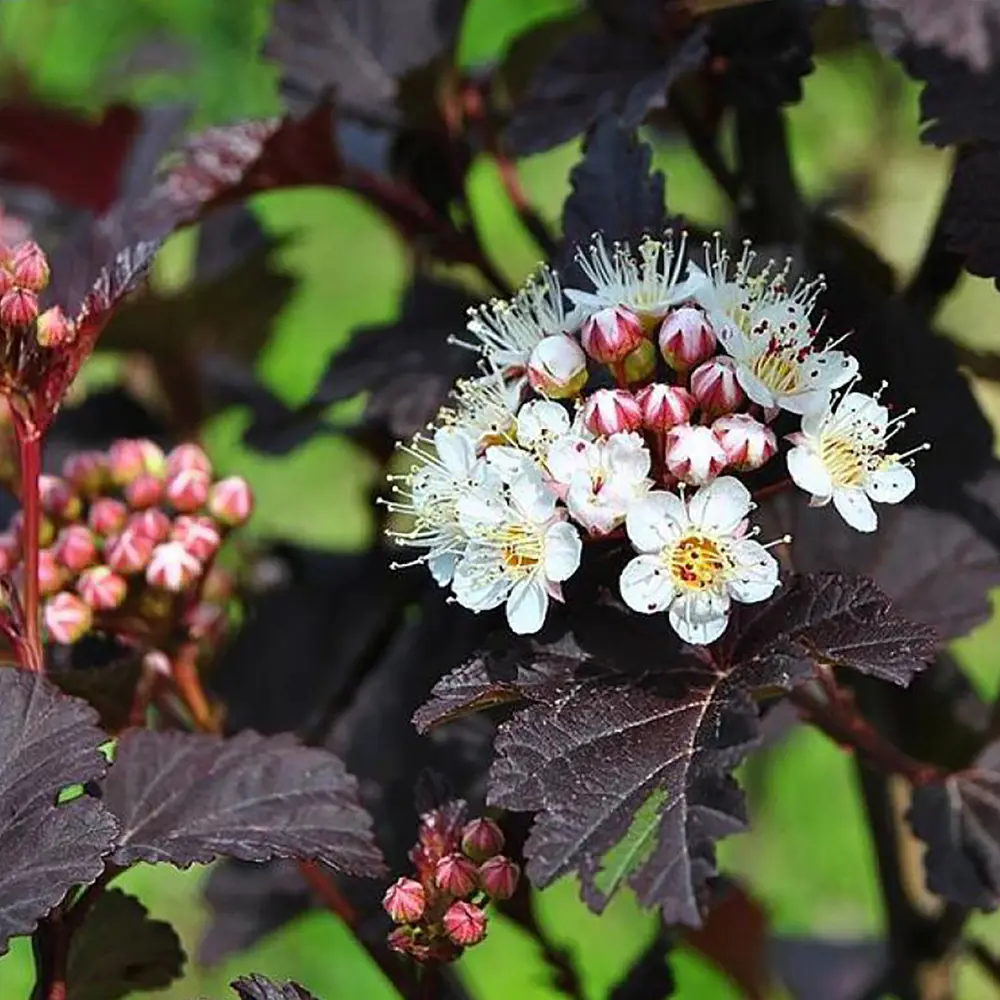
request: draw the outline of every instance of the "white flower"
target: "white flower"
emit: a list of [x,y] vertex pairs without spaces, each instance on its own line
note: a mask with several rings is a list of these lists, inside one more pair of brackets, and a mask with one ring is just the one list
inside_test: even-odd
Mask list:
[[402,451],[417,460],[408,473],[390,477],[394,499],[385,503],[389,510],[413,521],[408,528],[391,528],[387,534],[401,546],[421,548],[428,550],[409,563],[393,563],[393,569],[425,563],[439,585],[444,586],[451,581],[456,564],[466,549],[467,537],[459,522],[458,503],[474,484],[488,480],[493,474],[484,459],[477,459],[475,438],[464,429],[442,427],[436,430],[430,440],[418,434],[411,444],[401,447]]
[[452,393],[453,405],[440,410],[439,418],[443,425],[464,430],[472,436],[480,452],[489,445],[510,443],[515,440],[517,416],[520,407],[521,387],[516,384],[508,384],[499,373],[494,372],[477,378],[457,381]]
[[737,362],[737,377],[749,399],[771,411],[781,408],[797,414],[817,412],[828,404],[832,390],[843,386],[858,373],[857,359],[835,348],[837,342],[820,347],[817,343],[823,322],[814,325],[810,314],[824,285],[822,280],[800,280],[788,288],[790,262],[777,272],[772,261],[753,274],[756,255],[746,243],[731,275],[731,257],[717,244],[706,248],[708,279],[695,297],[706,311],[723,349]]
[[480,352],[492,368],[511,378],[523,377],[533,350],[546,336],[567,332],[571,327],[567,319],[564,297],[557,275],[547,267],[542,267],[530,278],[511,301],[495,299],[488,304],[470,309],[467,329],[473,339],[469,341],[451,337],[452,343]]
[[544,466],[549,449],[555,441],[571,433],[571,422],[567,410],[559,403],[547,400],[533,400],[525,404],[518,412],[516,423],[516,445],[493,445],[486,450],[486,459],[502,471],[508,479],[522,466]]
[[907,460],[909,456],[928,447],[924,445],[903,454],[887,453],[888,442],[901,429],[912,410],[890,420],[887,408],[878,401],[881,391],[873,396],[846,390],[825,411],[802,418],[801,433],[790,436],[795,445],[787,455],[788,471],[796,485],[812,495],[813,505],[825,504],[831,501],[845,521],[859,531],[870,532],[877,528],[877,516],[871,501],[894,504],[906,498],[915,489],[915,479]]
[[690,298],[706,279],[700,269],[687,263],[685,257],[686,233],[676,245],[672,234],[668,232],[662,241],[646,237],[638,246],[638,260],[628,243],[615,243],[609,251],[600,234],[596,235],[588,248],[578,248],[575,257],[581,269],[594,287],[593,291],[566,289],[566,295],[576,306],[572,318],[579,322],[604,309],[624,306],[640,317],[648,327],[664,316],[670,307]]
[[606,535],[623,523],[630,505],[650,487],[651,457],[640,435],[633,432],[619,432],[605,439],[589,440],[581,436],[567,436],[556,441],[549,450],[546,464],[552,478],[564,488],[566,503],[571,515],[593,535]]
[[468,492],[458,503],[459,520],[470,541],[454,573],[453,592],[458,603],[478,613],[505,604],[507,620],[515,634],[536,633],[544,623],[550,598],[562,599],[560,583],[570,578],[579,566],[582,546],[578,530],[566,520],[565,511],[557,507],[557,498],[544,484],[538,469],[521,466],[506,483],[494,480]]
[[727,625],[731,601],[756,602],[769,598],[779,584],[778,564],[765,547],[745,534],[745,519],[753,506],[748,489],[734,477],[721,477],[699,490],[688,500],[668,492],[652,492],[631,506],[626,521],[628,535],[639,555],[629,562],[620,576],[621,596],[634,611],[647,614],[668,611],[671,626],[684,641],[700,645],[709,644],[721,636]]

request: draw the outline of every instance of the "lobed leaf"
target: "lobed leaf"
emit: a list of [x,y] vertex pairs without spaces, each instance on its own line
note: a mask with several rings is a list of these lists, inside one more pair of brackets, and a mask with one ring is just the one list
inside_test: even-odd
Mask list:
[[112,861],[125,867],[138,861],[166,862],[182,868],[226,856],[257,862],[283,857],[319,860],[352,874],[373,875],[381,872],[381,857],[372,839],[370,818],[358,804],[356,783],[336,757],[325,751],[304,746],[287,736],[264,737],[247,731],[226,740],[212,735],[130,730],[118,743],[115,763],[103,784],[103,803],[119,818],[121,829]]
[[104,857],[111,852],[118,828],[113,816],[96,800],[84,794],[57,806],[58,795],[68,787],[99,779],[106,771],[106,761],[98,748],[108,738],[96,725],[96,714],[84,702],[62,695],[43,678],[14,668],[0,668],[0,765],[0,852],[4,860],[0,876],[0,954],[6,951],[10,937],[31,933],[36,925],[64,896],[71,887],[91,882],[104,870]]

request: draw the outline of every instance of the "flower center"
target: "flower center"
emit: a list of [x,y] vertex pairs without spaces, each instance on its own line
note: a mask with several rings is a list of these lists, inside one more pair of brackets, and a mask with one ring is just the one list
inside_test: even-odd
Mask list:
[[668,563],[670,571],[675,583],[683,589],[701,591],[711,588],[732,568],[732,561],[728,555],[715,540],[700,534],[689,534],[676,542],[669,554]]
[[542,561],[543,551],[542,537],[539,532],[528,526],[514,523],[505,525],[499,529],[496,543],[502,563],[512,575],[520,577],[531,575]]
[[855,488],[862,486],[865,480],[870,458],[868,451],[858,441],[837,436],[823,435],[820,440],[820,456],[832,480],[837,486]]
[[777,394],[787,394],[797,390],[799,382],[799,367],[793,359],[783,352],[767,350],[754,361],[753,370],[754,375],[770,389]]

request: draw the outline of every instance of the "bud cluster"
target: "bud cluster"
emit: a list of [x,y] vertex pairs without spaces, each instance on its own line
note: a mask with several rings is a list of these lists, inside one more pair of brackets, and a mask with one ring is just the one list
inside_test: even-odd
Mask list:
[[[183,444],[166,453],[152,441],[124,439],[114,442],[108,451],[75,452],[66,459],[60,476],[42,475],[39,485],[41,517],[38,587],[44,599],[42,617],[48,640],[72,645],[94,630],[156,646],[181,627],[187,639],[217,641],[227,621],[228,575],[212,564],[229,530],[246,522],[252,510],[252,493],[242,477],[215,478],[207,454],[195,444]],[[0,535],[0,572],[18,575],[23,572],[21,517],[18,513]]]
[[421,816],[418,844],[409,852],[415,871],[413,877],[400,877],[387,890],[383,899],[383,908],[398,926],[389,936],[390,948],[420,961],[451,961],[458,958],[464,949],[479,943],[486,936],[487,920],[485,908],[489,901],[500,901],[510,898],[516,890],[520,875],[519,865],[502,854],[505,839],[498,826],[490,819],[479,817],[463,824],[465,812],[463,803],[451,803]]

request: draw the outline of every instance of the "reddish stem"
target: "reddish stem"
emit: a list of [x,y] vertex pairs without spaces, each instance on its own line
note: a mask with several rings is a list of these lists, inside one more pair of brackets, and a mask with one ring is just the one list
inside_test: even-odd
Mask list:
[[44,660],[40,624],[39,562],[41,516],[39,486],[43,440],[37,429],[14,410],[14,427],[18,445],[20,464],[20,494],[23,521],[22,536],[24,587],[22,602],[25,634],[23,642],[17,645],[23,668],[40,673],[44,671]]
[[774,495],[784,492],[794,485],[793,481],[787,477],[775,483],[771,484],[756,491],[753,496],[755,501],[759,501]]

